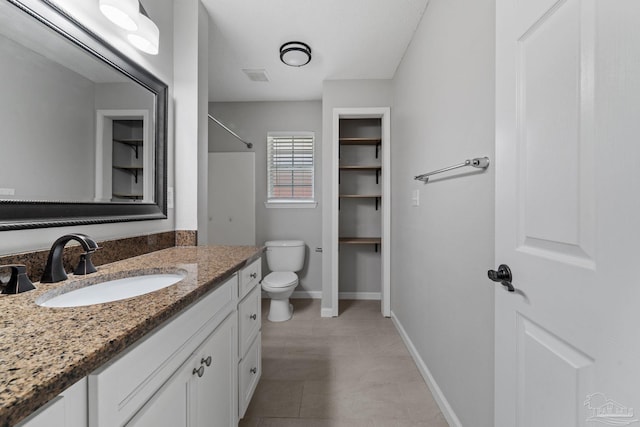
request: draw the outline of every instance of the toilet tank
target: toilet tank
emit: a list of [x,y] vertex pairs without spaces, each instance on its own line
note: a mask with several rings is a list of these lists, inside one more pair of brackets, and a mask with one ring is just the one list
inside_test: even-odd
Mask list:
[[271,271],[278,272],[284,272],[288,271],[295,272],[299,271],[303,268],[305,256],[305,245],[304,241],[298,240],[279,240],[277,241],[269,241],[265,242],[267,263]]

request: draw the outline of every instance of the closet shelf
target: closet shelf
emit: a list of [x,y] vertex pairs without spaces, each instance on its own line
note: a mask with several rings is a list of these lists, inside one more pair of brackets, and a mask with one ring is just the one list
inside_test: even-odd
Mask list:
[[[379,182],[379,177],[382,171],[382,167],[377,165],[344,165],[339,167],[339,172],[346,171],[375,171],[376,175],[376,184],[380,183]],[[339,175],[338,180],[339,184],[341,179]]]
[[144,145],[143,144],[143,139],[135,138],[114,138],[113,141],[129,145],[138,146]]
[[127,172],[134,176],[135,182],[136,183],[138,183],[139,172],[143,171],[143,167],[137,166],[121,166],[113,165],[113,169],[123,170],[121,171]]
[[378,194],[371,195],[371,194],[367,195],[363,194],[340,194],[339,196],[338,203],[338,207],[339,211],[341,207],[340,204],[340,200],[344,198],[349,199],[375,199],[375,209],[378,210],[378,207],[382,197],[382,195]]
[[381,245],[381,238],[377,237],[339,237],[339,243],[343,244],[358,245],[374,245],[376,253],[378,251],[378,246]]
[[130,194],[116,193],[112,193],[113,197],[125,199],[142,199],[144,195],[140,194]]
[[341,170],[381,170],[382,168],[381,166],[373,165],[345,165],[343,166],[339,166],[340,171]]
[[381,238],[377,237],[340,237],[339,240],[340,243],[349,244],[380,244],[381,242]]
[[339,138],[339,143],[342,145],[377,145],[381,144],[381,138]]

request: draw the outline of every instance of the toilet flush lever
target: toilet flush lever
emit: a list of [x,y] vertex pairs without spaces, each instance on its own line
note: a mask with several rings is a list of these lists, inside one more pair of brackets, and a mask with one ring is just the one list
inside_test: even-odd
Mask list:
[[495,282],[499,282],[505,287],[506,287],[509,292],[514,292],[515,290],[511,282],[513,281],[512,274],[510,269],[507,264],[503,264],[498,267],[498,270],[490,270],[487,272],[488,276],[491,280]]

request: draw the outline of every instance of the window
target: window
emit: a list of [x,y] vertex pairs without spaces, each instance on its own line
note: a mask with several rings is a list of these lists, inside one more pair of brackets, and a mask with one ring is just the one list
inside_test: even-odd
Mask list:
[[279,132],[277,133],[268,133],[267,140],[267,204],[278,205],[282,207],[292,207],[290,205],[311,204],[315,207],[314,194],[314,132]]

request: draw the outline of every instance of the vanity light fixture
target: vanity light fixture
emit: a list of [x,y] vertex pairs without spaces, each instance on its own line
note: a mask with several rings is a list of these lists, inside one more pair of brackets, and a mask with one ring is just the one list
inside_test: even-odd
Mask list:
[[159,50],[159,30],[157,26],[149,17],[146,11],[139,0],[99,0],[99,6],[102,13],[115,24],[129,32],[127,38],[132,45],[143,52],[153,55],[157,55]]
[[159,50],[159,30],[157,26],[149,17],[141,3],[140,4],[140,12],[138,18],[138,30],[128,34],[127,38],[132,45],[143,52],[153,55],[157,55]]
[[280,58],[283,63],[289,66],[296,67],[300,67],[309,63],[311,59],[311,49],[306,43],[295,41],[284,43],[280,48]]
[[138,0],[99,0],[99,7],[101,12],[112,22],[116,25],[128,31],[134,31],[138,29],[139,4]]

